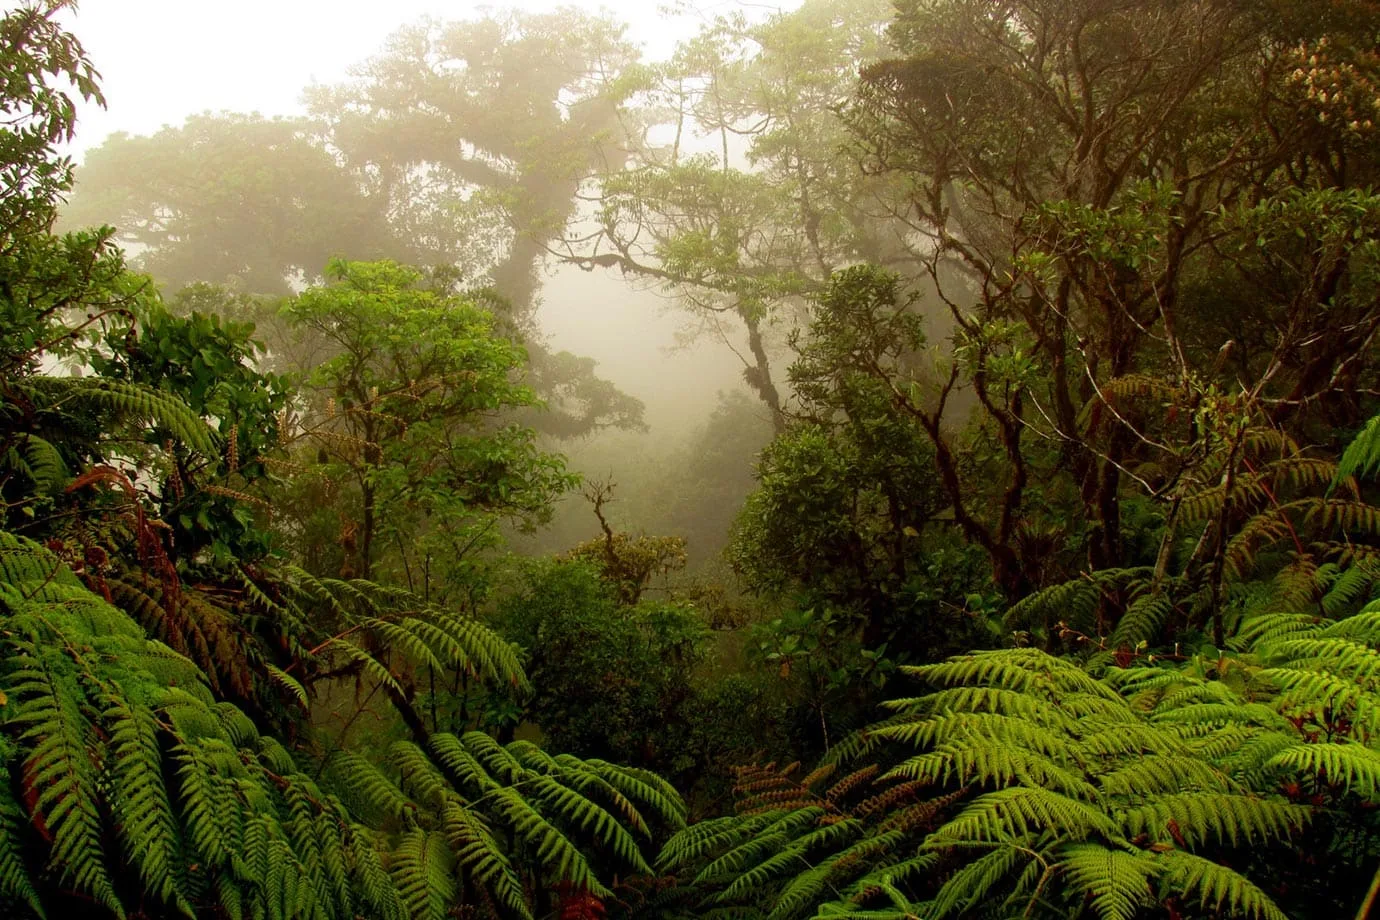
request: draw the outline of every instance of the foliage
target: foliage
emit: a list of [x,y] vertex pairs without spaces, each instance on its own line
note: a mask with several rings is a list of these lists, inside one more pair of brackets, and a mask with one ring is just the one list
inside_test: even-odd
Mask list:
[[[868,67],[846,114],[867,165],[909,184],[905,214],[930,251],[916,254],[956,330],[952,389],[970,388],[982,427],[1003,460],[999,491],[956,460],[968,449],[950,430],[931,428],[942,483],[968,539],[988,551],[1009,600],[1073,572],[1062,545],[1023,541],[1018,528],[987,524],[981,513],[996,504],[1002,519],[1026,517],[1048,494],[1064,497],[1083,532],[1069,528],[1091,571],[1128,567],[1139,536],[1122,532],[1127,493],[1147,494],[1166,515],[1183,493],[1176,486],[1215,450],[1221,426],[1194,426],[1208,409],[1224,410],[1252,427],[1278,428],[1302,444],[1326,439],[1329,427],[1353,427],[1370,412],[1361,381],[1375,355],[1374,158],[1331,124],[1300,85],[1342,71],[1359,92],[1372,69],[1373,11],[1343,3],[1320,17],[1219,2],[1165,10],[1152,2],[1090,8],[1055,2],[994,17],[983,2],[902,3],[889,33],[895,57]],[[1121,396],[1132,382],[1154,400],[1129,408]],[[943,389],[917,406],[932,415]],[[903,395],[911,380],[887,374]]]
[[338,487],[348,482],[337,507],[308,509],[309,514],[336,512],[340,519],[341,572],[368,577],[387,550],[394,577],[406,578],[417,593],[430,594],[429,566],[431,558],[463,561],[467,548],[490,538],[494,514],[521,521],[540,520],[552,499],[574,483],[558,457],[537,450],[531,429],[497,420],[508,410],[534,404],[535,396],[518,378],[525,356],[519,345],[496,334],[492,316],[470,301],[422,287],[419,273],[393,264],[336,262],[331,267],[334,285],[308,289],[285,307],[289,319],[332,345],[333,353],[313,369],[309,382],[317,396],[310,415],[298,421],[317,443],[320,459],[316,474]]
[[[57,240],[47,231],[66,173],[50,147],[70,125],[70,101],[42,81],[67,74],[86,95],[91,72],[77,46],[51,19],[65,3],[8,12],[0,21],[7,96],[22,126],[25,105],[58,113],[16,168],[36,182],[11,186],[2,281],[10,318],[0,354],[0,485],[5,501],[0,556],[0,913],[21,918],[95,911],[97,915],[439,919],[461,909],[530,918],[561,899],[599,904],[617,873],[644,870],[652,835],[681,825],[685,809],[673,789],[651,774],[495,742],[484,734],[448,735],[427,726],[414,703],[419,674],[460,673],[479,682],[525,688],[515,648],[472,619],[385,582],[319,577],[267,553],[266,515],[279,473],[292,467],[273,456],[301,404],[282,378],[259,372],[252,326],[195,313],[178,318],[165,311],[147,279],[126,272],[105,231]],[[476,417],[531,398],[511,375],[522,355],[475,306],[407,289],[418,277],[390,265],[344,267],[381,287],[301,297],[297,315],[335,330],[368,321],[401,380],[394,392],[388,436],[445,438],[456,452],[479,450],[478,466],[453,465],[443,485],[460,501],[491,509],[539,511],[541,492],[565,481],[556,461],[537,455],[524,428],[490,430]],[[311,708],[323,686],[352,677],[365,707],[381,691],[415,740],[398,744],[386,769],[339,745],[325,752]],[[359,351],[357,365],[326,361],[322,376],[338,371],[344,398],[387,380]],[[535,486],[505,468],[531,458]],[[410,295],[426,322],[397,306]],[[58,374],[64,357],[81,375]]]
[[[667,842],[660,864],[680,879],[687,905],[742,906],[767,917],[809,916],[815,912],[895,917],[994,911],[1063,918],[1086,903],[1099,918],[1124,918],[1157,907],[1177,916],[1283,917],[1283,898],[1314,907],[1325,897],[1344,910],[1365,886],[1353,853],[1333,849],[1331,866],[1280,876],[1278,866],[1254,875],[1259,859],[1287,860],[1290,848],[1373,846],[1374,754],[1370,745],[1368,661],[1375,655],[1369,612],[1328,626],[1306,617],[1262,618],[1247,635],[1250,657],[1110,671],[1100,680],[1076,664],[1032,649],[977,653],[907,671],[939,689],[888,704],[895,714],[842,744],[818,771],[794,783],[769,768],[744,773],[738,816],[696,825]],[[1317,705],[1325,686],[1333,704]]]
[[704,332],[726,342],[745,333],[744,378],[780,431],[789,394],[773,370],[774,326],[793,327],[801,296],[820,291],[832,271],[859,260],[890,266],[908,260],[901,223],[894,215],[895,182],[857,167],[848,132],[837,111],[851,94],[859,66],[884,56],[883,26],[892,11],[878,0],[812,2],[753,21],[740,10],[715,16],[679,45],[670,60],[656,67],[635,113],[658,127],[632,163],[616,163],[601,176],[599,227],[565,242],[560,254],[583,267],[608,266],[658,284],[675,296]]
[[237,283],[253,293],[287,295],[297,277],[313,277],[330,258],[345,250],[360,259],[409,254],[392,236],[376,202],[365,196],[351,177],[315,139],[316,126],[303,120],[206,113],[143,138],[117,132],[85,156],[72,204],[63,210],[63,221],[70,226],[110,223],[119,227],[118,240],[139,250],[138,264],[172,291],[194,282]]
[[40,917],[75,896],[88,896],[119,917],[149,902],[192,917],[217,906],[231,916],[440,917],[461,894],[453,873],[470,881],[507,915],[533,916],[532,892],[565,881],[601,897],[615,867],[646,868],[641,849],[655,827],[678,827],[684,809],[674,791],[651,774],[565,756],[551,758],[529,744],[500,747],[484,734],[431,736],[425,749],[407,741],[393,748],[390,771],[383,772],[356,753],[338,753],[330,760],[332,785],[308,775],[279,740],[261,734],[241,711],[216,699],[193,662],[150,639],[132,619],[91,592],[59,559],[31,542],[0,532],[0,605],[6,649],[0,674],[0,744],[6,772],[0,795],[0,896]]
[[670,772],[685,770],[695,757],[679,745],[685,724],[684,708],[696,693],[695,671],[706,655],[707,629],[694,610],[679,604],[645,601],[630,607],[621,601],[617,584],[601,578],[588,564],[572,561],[534,565],[514,593],[500,602],[494,623],[502,634],[526,649],[526,667],[536,691],[524,708],[524,717],[532,721],[555,748],[582,756],[616,759]]
[[884,370],[918,369],[926,363],[922,326],[894,277],[861,266],[837,274],[816,303],[808,333],[792,340],[798,357],[788,373],[800,403],[785,431],[758,457],[758,485],[739,514],[728,554],[734,569],[757,595],[774,596],[785,590],[797,591],[796,609],[767,624],[758,641],[767,658],[788,675],[796,664],[817,723],[850,725],[850,705],[865,712],[895,664],[930,660],[993,641],[989,611],[997,599],[984,568],[949,540],[945,494],[934,479],[934,450],[922,418],[890,388]]
[[70,898],[87,898],[120,918],[147,901],[189,916],[217,905],[233,916],[352,916],[361,908],[399,917],[397,897],[385,880],[373,832],[354,821],[339,802],[299,768],[278,740],[260,735],[242,711],[215,700],[194,663],[149,638],[132,619],[91,592],[58,558],[27,540],[0,533],[0,606],[6,647],[0,667],[0,743],[5,769],[0,791],[0,899],[34,917],[73,908]]

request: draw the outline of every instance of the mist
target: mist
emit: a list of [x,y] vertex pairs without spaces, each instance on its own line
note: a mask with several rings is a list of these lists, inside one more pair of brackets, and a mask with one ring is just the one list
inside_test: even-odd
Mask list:
[[[64,218],[66,225],[123,224],[132,216],[127,196],[145,194],[150,208],[160,192],[123,190],[125,167],[103,172],[81,165],[112,136],[138,141],[184,131],[189,119],[247,118],[260,123],[307,117],[311,95],[352,80],[352,70],[383,52],[388,37],[405,27],[555,12],[555,4],[532,2],[470,8],[411,1],[392,4],[258,3],[218,8],[148,0],[117,2],[85,2],[68,20],[100,67],[106,105],[83,104],[77,139],[67,147],[77,162],[75,202]],[[640,531],[658,492],[667,489],[720,400],[752,394],[746,385],[743,331],[732,315],[706,318],[686,313],[682,295],[661,282],[624,270],[572,264],[553,253],[516,269],[533,277],[520,285],[526,337],[543,350],[593,359],[594,373],[643,406],[638,424],[592,429],[552,442],[584,476],[623,484],[619,491],[638,493],[638,502],[619,501],[619,524]],[[640,53],[639,66],[669,59],[683,35],[712,24],[716,17],[746,15],[745,21],[761,21],[791,8],[755,5],[653,10],[648,4],[576,4],[573,8],[605,16]],[[169,294],[189,282],[227,283],[245,294],[273,287],[273,281],[203,264],[173,271],[148,258],[149,239],[130,234],[122,239],[135,265],[151,271]],[[541,536],[514,539],[527,550],[550,549],[595,526],[577,493],[558,502],[555,523]],[[350,257],[417,256],[405,245],[391,246],[345,234],[314,239],[316,252]],[[218,196],[217,183],[235,183],[224,164],[189,147],[182,175],[210,200]],[[503,265],[470,263],[467,253],[452,253],[474,284],[496,282],[497,294],[505,295]],[[710,135],[686,130],[679,139],[685,156],[711,151],[720,143]],[[491,224],[480,226],[473,248],[513,246],[513,238]],[[760,434],[741,454],[746,464],[771,434],[771,411],[762,405]],[[290,288],[299,289],[322,268],[305,262],[287,267]],[[787,362],[785,328],[766,330],[767,347],[778,361]],[[226,249],[252,248],[253,225],[220,241]],[[735,167],[747,168],[744,139],[734,136],[727,147]],[[741,489],[717,499],[736,505],[751,482],[744,469]],[[656,514],[656,525],[673,529],[692,524]],[[587,207],[571,226],[587,229],[594,213]],[[250,125],[239,145],[281,141],[253,138]],[[720,539],[696,555],[713,556],[722,546]],[[273,203],[269,193],[254,206],[263,210]],[[730,516],[717,508],[720,525]],[[423,257],[450,258],[432,251]]]

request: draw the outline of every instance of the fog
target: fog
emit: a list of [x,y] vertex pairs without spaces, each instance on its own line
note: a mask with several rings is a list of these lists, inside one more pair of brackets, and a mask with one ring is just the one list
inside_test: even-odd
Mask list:
[[[100,71],[106,106],[84,105],[71,153],[79,166],[68,226],[113,223],[136,267],[151,273],[168,294],[195,280],[228,285],[239,293],[281,295],[312,281],[328,257],[391,258],[420,265],[450,264],[472,284],[489,284],[511,301],[533,351],[534,375],[562,351],[594,362],[592,373],[642,405],[640,424],[610,424],[586,403],[584,427],[555,419],[547,446],[567,455],[573,470],[621,484],[614,520],[626,529],[701,530],[692,493],[709,492],[722,507],[702,509],[713,525],[691,550],[716,553],[751,482],[752,458],[771,436],[790,358],[785,335],[801,319],[797,305],[758,316],[725,289],[674,286],[658,275],[657,245],[709,232],[740,206],[734,188],[672,190],[651,241],[568,242],[599,236],[600,184],[613,156],[660,157],[673,167],[700,154],[747,177],[759,169],[752,156],[752,133],[725,118],[722,99],[703,125],[715,67],[739,67],[745,53],[724,45],[725,65],[683,64],[680,78],[664,77],[619,105],[649,121],[642,130],[598,108],[608,80],[684,52],[696,34],[720,24],[750,51],[762,50],[748,27],[782,17],[800,5],[713,3],[671,9],[637,2],[557,4],[535,0],[499,5],[250,0],[236,5],[204,5],[164,0],[89,0],[65,15]],[[724,413],[743,415],[727,488],[682,481],[713,418],[735,432]],[[443,80],[483,72],[458,97],[484,100],[470,113],[443,112],[397,88],[407,73],[436,67]],[[560,504],[555,526],[528,548],[553,550],[593,529],[594,521],[576,495]],[[684,224],[678,197],[719,198],[724,214]],[[797,62],[776,59],[754,78],[771,87]],[[885,21],[890,5],[861,0],[862,20]],[[485,200],[485,182],[504,193],[525,196],[522,202]],[[384,132],[372,142],[354,126],[373,118]],[[800,238],[797,216],[765,213]],[[674,85],[683,115],[677,127],[666,88]],[[554,417],[568,408],[547,379]],[[828,4],[817,4],[825,37],[832,27]],[[569,167],[541,165],[545,156],[574,157]],[[403,127],[416,115],[417,149]],[[844,58],[839,78],[851,83],[854,68]],[[564,234],[546,226],[563,209]],[[760,258],[745,235],[745,257]],[[622,143],[605,134],[628,131]]]
[[[544,14],[565,6],[610,14],[623,24],[648,61],[667,58],[681,38],[712,17],[740,7],[757,18],[797,5],[793,0],[778,4],[703,3],[692,11],[652,3],[526,0],[497,4],[399,0],[387,3],[325,0],[247,0],[234,4],[187,3],[182,0],[85,0],[69,21],[100,70],[106,106],[82,105],[78,135],[69,148],[77,160],[112,133],[150,134],[201,112],[254,112],[269,116],[303,115],[302,90],[311,84],[328,84],[346,79],[352,66],[379,52],[385,38],[396,29],[426,17],[454,21],[510,8]],[[549,266],[544,272],[537,322],[553,347],[594,358],[601,374],[647,404],[647,422],[659,437],[666,428],[698,423],[716,402],[718,389],[740,387],[742,362],[714,342],[688,348],[684,341],[685,318],[668,308],[667,297],[610,273],[583,272],[571,267]]]

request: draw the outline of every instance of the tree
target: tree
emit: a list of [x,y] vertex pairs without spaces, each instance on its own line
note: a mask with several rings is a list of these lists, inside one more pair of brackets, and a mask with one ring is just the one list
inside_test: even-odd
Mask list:
[[[641,425],[642,405],[596,375],[593,361],[549,351],[531,325],[531,291],[518,303],[512,292],[482,285],[506,231],[456,214],[466,190],[432,190],[429,231],[420,230],[398,200],[413,195],[370,180],[370,164],[354,168],[340,161],[335,141],[323,121],[306,119],[273,119],[231,113],[190,117],[185,124],[144,138],[116,134],[88,153],[72,203],[62,210],[67,226],[109,222],[120,226],[119,239],[140,249],[134,263],[152,274],[177,304],[186,286],[230,285],[230,298],[280,297],[320,279],[319,272],[332,258],[387,259],[431,268],[439,284],[467,288],[528,344],[533,381],[553,411],[524,419],[559,437],[579,436],[609,426],[635,428]],[[249,310],[268,330],[274,363],[282,370],[302,370],[292,365],[293,348],[262,310]],[[231,302],[202,289],[188,297],[202,308],[231,309]]]
[[292,322],[330,344],[332,354],[312,371],[308,381],[318,395],[312,418],[305,419],[325,461],[316,472],[327,480],[349,479],[352,489],[340,496],[342,571],[367,579],[386,553],[394,574],[424,596],[445,586],[430,580],[431,562],[444,559],[459,566],[471,547],[493,541],[494,515],[528,522],[541,519],[553,499],[573,483],[559,458],[536,450],[533,431],[503,419],[509,410],[533,405],[536,395],[519,381],[525,354],[519,345],[495,334],[493,316],[460,297],[424,288],[419,272],[389,263],[334,262],[329,270],[336,284],[308,289],[284,308]]
[[[1193,417],[1211,388],[1240,389],[1251,411],[1298,432],[1313,419],[1354,417],[1362,393],[1351,377],[1372,360],[1379,313],[1370,283],[1370,196],[1359,189],[1374,172],[1373,159],[1356,144],[1366,122],[1340,129],[1304,85],[1344,59],[1360,75],[1374,67],[1365,39],[1375,27],[1361,7],[1340,6],[1325,16],[1213,3],[1188,6],[1017,4],[997,15],[987,4],[960,2],[904,5],[890,32],[898,58],[869,67],[848,117],[868,155],[863,163],[911,183],[908,217],[929,242],[926,271],[958,327],[960,355],[953,383],[967,382],[1003,452],[1008,470],[994,517],[972,513],[991,501],[987,490],[969,488],[945,458],[951,438],[936,429],[934,443],[955,512],[971,519],[970,538],[989,548],[1010,597],[1018,597],[1044,560],[1021,549],[1002,522],[1025,511],[1034,482],[1046,490],[1062,479],[1078,493],[1092,569],[1127,562],[1121,523],[1124,489],[1129,481],[1172,509],[1183,472],[1204,455],[1202,442],[1169,437],[1122,394],[1132,380],[1159,376],[1179,391],[1168,419]],[[1221,342],[1205,329],[1234,313],[1249,334],[1212,361]],[[1147,480],[1132,474],[1144,462],[1170,472]],[[1044,462],[1032,439],[1058,446],[1058,458]],[[1315,68],[1319,48],[1329,63]]]
[[[779,325],[791,326],[802,297],[821,289],[832,271],[862,259],[893,266],[906,261],[906,227],[892,217],[894,195],[889,178],[865,175],[857,166],[847,129],[835,111],[851,94],[858,68],[883,54],[882,28],[891,12],[888,4],[861,0],[848,3],[808,2],[795,11],[750,24],[740,13],[721,17],[678,47],[672,60],[656,70],[657,81],[644,102],[645,116],[670,143],[649,143],[628,168],[601,175],[599,225],[589,231],[577,226],[563,245],[563,257],[587,268],[612,267],[664,286],[701,320],[704,331],[727,341],[740,322],[747,337],[744,377],[782,427],[787,396],[770,368]],[[697,150],[713,142],[714,154]]]
[[[392,35],[383,54],[359,66],[351,83],[308,92],[312,113],[322,120],[350,170],[367,178],[370,196],[382,202],[393,223],[410,239],[425,240],[447,262],[462,260],[478,238],[489,241],[492,264],[488,273],[495,288],[513,303],[517,315],[527,316],[535,304],[538,272],[547,243],[559,237],[577,207],[582,183],[590,173],[621,162],[635,125],[625,122],[620,106],[636,86],[637,54],[614,21],[567,8],[551,14],[508,13],[465,22],[424,21]],[[490,229],[485,233],[461,232],[471,220]]]
[[[51,147],[70,128],[71,92],[94,93],[90,69],[77,43],[53,21],[64,3],[25,6],[0,16],[0,107],[15,119],[0,174],[12,177],[0,216],[0,281],[8,320],[0,346],[0,485],[5,501],[0,526],[0,913],[26,919],[83,911],[111,917],[236,916],[436,920],[466,907],[529,918],[567,902],[596,906],[616,874],[647,869],[642,849],[659,829],[680,826],[684,809],[673,790],[649,773],[545,755],[528,744],[501,746],[485,735],[431,732],[412,714],[416,740],[396,747],[385,767],[348,754],[322,759],[308,709],[316,684],[340,672],[340,659],[392,697],[405,720],[411,704],[401,684],[422,666],[462,669],[481,680],[523,684],[514,649],[481,625],[386,584],[320,578],[267,558],[253,513],[219,532],[203,493],[252,505],[267,482],[264,470],[282,390],[252,367],[254,352],[246,325],[167,314],[147,278],[128,273],[107,232],[51,236],[52,213],[68,178]],[[482,398],[521,391],[505,379],[517,349],[483,334],[466,355],[493,357],[488,389],[472,388]],[[488,318],[472,309],[457,320],[471,332],[488,333]],[[63,376],[57,359],[69,359],[87,375]],[[435,380],[416,399],[435,411]],[[399,269],[376,265],[373,277],[397,277]]]
[[144,138],[116,133],[85,155],[75,196],[62,215],[68,226],[108,223],[119,226],[118,240],[139,250],[138,264],[171,292],[195,282],[235,283],[248,293],[290,295],[293,283],[313,279],[329,259],[346,254],[357,259],[393,258],[422,262],[427,254],[399,237],[388,223],[382,203],[370,196],[319,140],[319,127],[308,120],[207,113]]

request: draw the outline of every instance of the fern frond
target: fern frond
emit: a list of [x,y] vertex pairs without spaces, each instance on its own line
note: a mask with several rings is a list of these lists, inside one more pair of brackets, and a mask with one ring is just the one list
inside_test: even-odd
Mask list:
[[405,833],[393,854],[391,873],[411,920],[442,920],[456,894],[452,855],[443,836],[437,832],[429,832],[419,828]]
[[1347,791],[1352,791],[1367,797],[1374,797],[1380,789],[1380,754],[1361,744],[1330,742],[1321,742],[1310,744],[1299,744],[1277,753],[1266,766],[1298,775],[1310,776],[1326,785],[1339,786]]
[[19,740],[33,745],[24,769],[26,787],[39,790],[33,811],[52,833],[52,863],[75,888],[86,893],[119,917],[125,916],[108,871],[98,808],[97,776],[87,749],[95,747],[91,726],[78,707],[83,695],[73,676],[55,672],[53,660],[39,654],[32,646],[18,645],[26,664],[13,674],[12,695],[19,701],[18,711],[9,718],[11,723],[24,728]]
[[459,865],[479,884],[483,886],[505,910],[515,916],[530,919],[532,914],[519,877],[489,828],[476,813],[455,801],[449,801],[442,812],[443,831]]
[[29,377],[25,383],[42,395],[48,409],[67,404],[78,410],[112,413],[126,419],[160,429],[206,457],[216,457],[219,453],[214,433],[210,426],[180,399],[134,382],[101,377]]
[[1237,872],[1205,858],[1180,850],[1171,850],[1158,856],[1164,867],[1161,879],[1168,891],[1197,897],[1202,907],[1215,911],[1227,910],[1234,916],[1244,916],[1264,920],[1288,920],[1285,914],[1255,885]]
[[1117,834],[1117,828],[1111,819],[1101,811],[1084,803],[1041,788],[1013,786],[984,794],[969,804],[954,818],[934,832],[926,846],[931,847],[950,845],[954,842],[999,842],[1020,837],[1035,836],[1048,831],[1073,839],[1083,839],[1094,833],[1110,836]]
[[1135,837],[1143,834],[1158,842],[1195,847],[1211,842],[1236,845],[1243,841],[1250,843],[1284,839],[1308,823],[1313,815],[1309,808],[1280,800],[1247,794],[1215,792],[1177,792],[1158,796],[1149,802],[1125,809],[1121,816],[1122,829],[1127,837]]
[[1371,477],[1380,467],[1380,414],[1371,418],[1345,449],[1337,465],[1333,486],[1350,477]]
[[110,742],[115,758],[115,785],[112,791],[112,811],[124,842],[128,859],[138,870],[147,889],[186,914],[194,914],[182,875],[180,827],[162,776],[162,759],[155,716],[145,709],[133,707],[121,699],[115,699],[106,714],[110,730]]
[[1095,912],[1103,920],[1133,920],[1140,908],[1155,903],[1151,883],[1159,869],[1146,854],[1089,843],[1065,847],[1059,853],[1059,868],[1073,888],[1087,895]]
[[[42,920],[46,918],[38,893],[25,862],[20,837],[20,828],[23,822],[23,812],[11,796],[10,784],[4,781],[0,786],[0,899],[8,899],[24,905]],[[6,759],[0,759],[0,775],[8,776],[10,765]],[[0,753],[5,753],[4,748],[0,746]]]
[[932,901],[916,912],[918,916],[932,917],[936,920],[963,912],[988,898],[1012,874],[1038,856],[1028,848],[997,843],[989,852],[969,862],[950,876],[941,887]]

